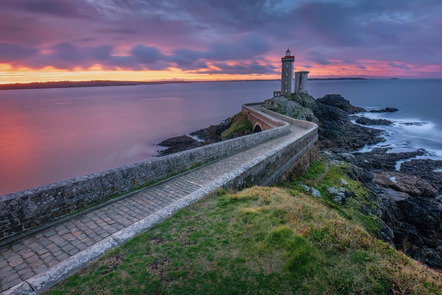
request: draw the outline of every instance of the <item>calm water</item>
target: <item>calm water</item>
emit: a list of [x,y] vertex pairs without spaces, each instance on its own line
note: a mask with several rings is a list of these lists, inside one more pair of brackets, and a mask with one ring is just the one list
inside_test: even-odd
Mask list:
[[[158,148],[155,144],[167,138],[184,134],[214,124],[240,111],[241,105],[248,102],[262,101],[272,96],[272,91],[279,88],[279,81],[259,82],[233,82],[130,86],[56,89],[22,90],[0,91],[0,195],[51,183],[148,159],[154,156]],[[310,93],[316,98],[328,93],[340,93],[354,104],[366,107],[378,107],[393,106],[399,108],[400,112],[383,115],[395,121],[395,125],[385,132],[390,133],[388,145],[408,148],[425,147],[434,156],[442,156],[442,115],[442,80],[366,80],[362,81],[310,81]],[[418,122],[414,125],[404,124],[407,122]]]

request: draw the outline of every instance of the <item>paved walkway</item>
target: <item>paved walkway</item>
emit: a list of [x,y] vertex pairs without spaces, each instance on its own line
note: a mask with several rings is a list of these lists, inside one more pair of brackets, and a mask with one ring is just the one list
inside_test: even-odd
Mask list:
[[202,188],[213,184],[218,179],[228,176],[231,172],[242,168],[246,164],[264,155],[275,146],[285,144],[295,134],[300,136],[306,133],[305,129],[291,126],[291,134],[270,141],[245,151],[206,165],[147,188],[128,197],[62,223],[27,237],[23,240],[6,249],[2,249],[0,253],[0,291],[4,291],[19,284],[24,285],[32,292],[32,288],[24,281],[39,278],[44,285],[47,279],[44,274],[57,267],[62,271],[65,267],[64,263],[73,257],[77,257],[82,253],[91,252],[94,245],[107,239],[118,232],[122,233],[141,220],[156,213]]

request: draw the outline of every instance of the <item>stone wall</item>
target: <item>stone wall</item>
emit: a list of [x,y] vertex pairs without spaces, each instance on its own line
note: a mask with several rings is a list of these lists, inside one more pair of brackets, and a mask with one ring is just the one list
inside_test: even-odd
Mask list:
[[272,139],[289,133],[289,124],[284,124],[273,129],[241,137],[154,159],[90,175],[79,177],[65,181],[20,192],[0,196],[0,244],[5,244],[22,234],[34,230],[74,212],[108,200],[114,197],[128,193],[136,189],[199,165],[242,151]]
[[251,104],[246,104],[242,106],[242,110],[241,112],[246,115],[251,122],[253,127],[253,130],[258,124],[261,128],[261,130],[269,130],[284,125],[284,123],[269,116],[260,112],[255,111],[252,107],[255,106],[261,106],[264,104],[262,103],[249,103]]
[[308,132],[299,138],[294,138],[292,142],[277,150],[273,151],[271,155],[247,169],[239,176],[223,186],[226,188],[240,189],[246,186],[253,185],[258,185],[267,186],[279,181],[284,181],[293,170],[306,171],[311,161],[317,159],[319,155],[319,150],[317,145],[318,133],[318,127],[315,123],[294,119],[274,112],[264,108],[263,107],[262,112],[269,114],[291,124],[308,130]]

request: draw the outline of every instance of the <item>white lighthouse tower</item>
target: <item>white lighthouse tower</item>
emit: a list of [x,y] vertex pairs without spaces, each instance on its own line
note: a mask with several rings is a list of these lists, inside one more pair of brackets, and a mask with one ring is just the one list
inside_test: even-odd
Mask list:
[[287,49],[286,54],[285,56],[281,58],[282,65],[281,82],[281,95],[290,95],[292,92],[294,65],[295,57],[291,55],[291,53],[290,49]]

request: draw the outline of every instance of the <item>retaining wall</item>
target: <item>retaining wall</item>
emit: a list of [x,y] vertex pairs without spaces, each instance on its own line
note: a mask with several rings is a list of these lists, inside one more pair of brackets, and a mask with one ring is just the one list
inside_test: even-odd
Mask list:
[[228,140],[221,142],[138,163],[85,176],[75,178],[61,182],[11,194],[0,196],[0,244],[5,244],[26,232],[32,231],[69,214],[107,200],[113,197],[125,194],[141,187],[196,166],[242,151],[272,139],[290,133],[289,124],[279,122],[280,126],[266,131]]

